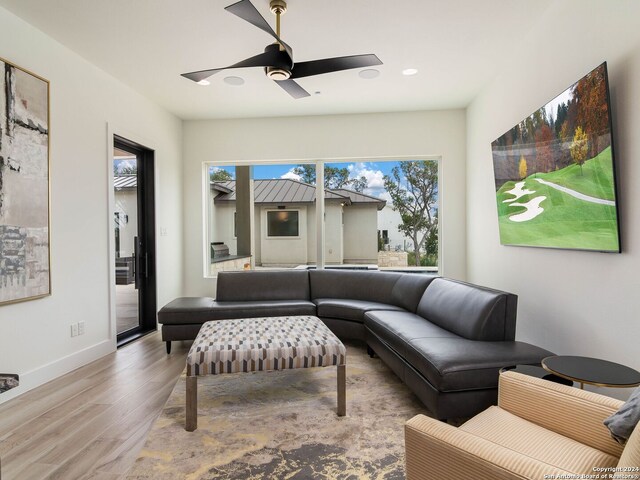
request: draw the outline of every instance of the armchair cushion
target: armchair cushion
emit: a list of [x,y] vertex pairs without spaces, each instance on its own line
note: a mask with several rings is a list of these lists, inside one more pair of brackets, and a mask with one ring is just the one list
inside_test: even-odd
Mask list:
[[623,402],[616,399],[511,371],[507,371],[500,374],[499,385],[498,406],[503,409],[521,418],[613,456],[619,458],[623,447],[612,439],[607,428],[603,425],[603,420],[619,409]]
[[567,475],[571,473],[522,454],[424,415],[417,415],[405,424],[406,465],[407,480],[459,480],[463,478],[472,478],[476,480],[500,480],[543,479],[547,475]]
[[458,428],[464,431],[510,449],[521,454],[538,460],[548,465],[578,474],[592,474],[594,465],[601,467],[615,467],[618,462],[618,458],[600,451],[518,417],[498,407],[493,406],[472,418]]

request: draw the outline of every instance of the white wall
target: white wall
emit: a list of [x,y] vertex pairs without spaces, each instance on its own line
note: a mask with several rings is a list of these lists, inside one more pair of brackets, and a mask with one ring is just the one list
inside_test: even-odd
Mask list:
[[398,246],[401,250],[405,249],[409,250],[413,250],[413,242],[409,238],[405,236],[398,230],[398,226],[403,222],[398,211],[397,212],[389,202],[384,208],[377,213],[378,230],[382,233],[383,229],[388,231],[389,245],[390,250],[395,251]]
[[378,212],[375,205],[356,205],[346,206],[344,210],[344,258],[346,263],[367,264],[377,264],[378,251],[377,230]]
[[[506,58],[504,68],[470,105],[467,114],[467,244],[468,276],[470,281],[511,291],[519,295],[517,338],[537,344],[558,353],[594,356],[616,361],[640,369],[637,341],[640,336],[640,298],[638,294],[640,258],[640,216],[637,209],[640,204],[640,102],[640,2],[627,0],[611,2],[592,0],[556,1],[536,27],[523,38],[519,57]],[[623,254],[610,254],[500,246],[490,143],[518,122],[605,60],[608,62],[619,191]]]
[[209,202],[210,209],[209,216],[209,239],[208,243],[215,242],[224,242],[229,248],[229,255],[237,255],[237,239],[234,235],[235,219],[236,208],[234,203],[222,203],[216,204],[211,196]]
[[291,204],[283,212],[294,211],[298,211],[298,231],[299,235],[294,237],[272,237],[268,236],[267,212],[273,211],[278,212],[277,207],[261,207],[256,213],[261,219],[260,230],[256,232],[256,242],[260,241],[261,247],[261,265],[266,266],[290,266],[303,264],[307,263],[308,254],[307,249],[308,223],[307,206]]
[[466,155],[465,112],[461,110],[441,111],[252,119],[201,121],[188,121],[183,124],[184,146],[184,196],[185,295],[210,295],[215,292],[215,279],[203,279],[203,225],[202,187],[202,163],[209,161],[232,163],[246,161],[275,160],[292,163],[305,159],[349,158],[407,156],[442,156],[442,182],[441,240],[443,244],[442,273],[451,277],[464,279],[466,274],[465,225],[465,161]]
[[[344,258],[343,251],[343,208],[341,203],[331,201],[329,202],[325,201],[325,264],[342,264]],[[313,261],[316,262],[317,252],[316,244],[317,240],[317,235],[314,239],[312,253]],[[313,211],[313,221],[315,225],[315,205]]]
[[[181,121],[138,94],[9,12],[0,7],[0,42],[3,58],[50,80],[51,246],[52,295],[42,299],[0,307],[0,371],[21,374],[21,386],[0,395],[1,403],[35,386],[115,350],[115,326],[112,321],[109,291],[110,276],[114,278],[109,258],[108,236],[112,234],[113,218],[108,215],[108,176],[113,169],[107,129],[156,149],[156,206],[158,230],[166,228],[166,235],[157,237],[158,304],[162,305],[182,291],[182,212]],[[69,324],[85,321],[86,335],[71,338]]]

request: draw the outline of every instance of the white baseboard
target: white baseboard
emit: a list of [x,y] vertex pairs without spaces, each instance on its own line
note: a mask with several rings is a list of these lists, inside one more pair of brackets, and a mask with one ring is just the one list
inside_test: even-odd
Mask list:
[[44,384],[87,364],[116,351],[116,345],[114,340],[109,339],[76,352],[24,373],[20,374],[19,382],[19,386],[0,394],[0,404],[4,403],[28,391]]

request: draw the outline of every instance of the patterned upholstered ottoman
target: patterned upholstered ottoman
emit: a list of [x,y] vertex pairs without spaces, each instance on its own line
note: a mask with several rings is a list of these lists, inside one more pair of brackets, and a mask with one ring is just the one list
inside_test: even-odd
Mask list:
[[346,413],[346,350],[341,342],[320,319],[314,316],[292,316],[286,317],[252,318],[212,321],[204,323],[189,352],[187,359],[186,400],[186,431],[194,431],[197,427],[197,376],[247,372],[319,367],[337,365],[337,394],[338,400],[337,415],[343,417]]

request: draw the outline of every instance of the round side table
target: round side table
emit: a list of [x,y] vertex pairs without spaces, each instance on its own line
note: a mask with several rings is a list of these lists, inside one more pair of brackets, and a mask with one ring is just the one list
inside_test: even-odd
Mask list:
[[583,389],[585,384],[589,384],[603,387],[624,388],[634,387],[640,385],[640,372],[623,365],[605,360],[588,357],[576,356],[552,356],[544,358],[541,363],[543,368],[549,372],[560,377],[580,383],[580,388]]
[[502,373],[506,371],[512,371],[534,377],[539,378],[561,384],[571,386],[573,385],[573,381],[560,377],[538,366],[525,364],[523,365],[517,365],[501,368],[499,372]]

